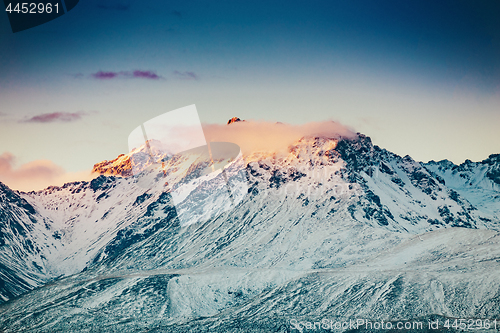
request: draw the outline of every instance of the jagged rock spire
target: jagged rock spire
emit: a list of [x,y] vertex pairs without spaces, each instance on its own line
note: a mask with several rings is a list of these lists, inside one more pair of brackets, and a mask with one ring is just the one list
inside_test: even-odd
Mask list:
[[236,117],[232,117],[227,123],[228,125],[233,123],[242,121],[240,118]]

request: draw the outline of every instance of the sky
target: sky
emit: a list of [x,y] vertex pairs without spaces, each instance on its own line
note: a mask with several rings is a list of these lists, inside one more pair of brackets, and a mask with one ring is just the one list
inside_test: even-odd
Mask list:
[[0,14],[0,181],[21,188],[2,179],[2,174],[24,181],[23,190],[38,177],[53,182],[81,176],[96,163],[128,152],[127,138],[132,130],[148,120],[169,111],[195,104],[202,122],[206,124],[224,124],[233,116],[264,122],[282,122],[294,125],[333,120],[371,137],[374,144],[403,156],[408,155],[419,161],[448,159],[458,164],[467,159],[479,162],[500,149],[500,1],[356,1],[113,1],[82,0],[74,9],[53,21],[13,34],[6,14]]

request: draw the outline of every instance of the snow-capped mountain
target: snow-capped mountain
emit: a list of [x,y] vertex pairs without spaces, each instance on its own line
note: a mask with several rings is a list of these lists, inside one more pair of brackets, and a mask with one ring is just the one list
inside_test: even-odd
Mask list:
[[[389,320],[427,318],[432,315],[460,318],[492,318],[500,315],[498,296],[500,206],[499,155],[492,155],[485,161],[457,166],[448,161],[423,163],[399,156],[373,145],[369,137],[359,134],[353,140],[336,136],[304,137],[289,147],[287,153],[253,153],[236,160],[226,160],[217,173],[204,152],[196,151],[178,156],[158,156],[165,163],[160,167],[148,167],[150,160],[132,155],[144,153],[141,149],[95,165],[94,171],[104,174],[89,182],[77,182],[24,194],[1,186],[1,297],[6,303],[0,307],[0,327],[6,331],[69,331],[167,330],[171,332],[204,331],[290,331],[290,319],[305,320],[364,318]],[[133,161],[143,161],[142,174],[131,175]],[[184,188],[182,197],[175,198],[172,192]],[[232,210],[217,209],[231,204]]]

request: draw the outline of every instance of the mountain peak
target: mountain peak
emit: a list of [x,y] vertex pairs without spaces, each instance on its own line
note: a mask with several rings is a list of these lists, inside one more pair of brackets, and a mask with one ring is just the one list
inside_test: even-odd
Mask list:
[[91,173],[95,173],[103,175],[110,175],[126,177],[133,175],[133,170],[138,171],[142,170],[148,166],[164,159],[168,155],[165,151],[161,142],[160,141],[151,139],[141,146],[137,148],[132,149],[132,151],[127,154],[121,154],[116,158],[110,161],[106,160],[95,164]]

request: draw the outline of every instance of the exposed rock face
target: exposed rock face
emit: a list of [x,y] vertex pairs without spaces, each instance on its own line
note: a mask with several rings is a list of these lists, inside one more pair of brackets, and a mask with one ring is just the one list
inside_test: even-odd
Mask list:
[[230,119],[230,121],[229,119],[227,123],[228,125],[233,123],[242,121],[241,119],[237,117],[234,117]]
[[103,175],[132,176],[132,165],[130,157],[124,154],[120,154],[117,158],[109,161],[103,161],[95,164],[92,171],[93,173],[97,173]]

